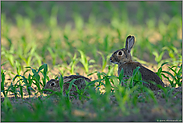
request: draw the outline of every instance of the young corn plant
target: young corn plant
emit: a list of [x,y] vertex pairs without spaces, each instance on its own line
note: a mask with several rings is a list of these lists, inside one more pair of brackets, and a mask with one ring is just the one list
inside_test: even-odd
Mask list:
[[102,66],[101,71],[103,72],[106,67],[107,67],[107,63],[111,55],[112,54],[107,55],[107,57],[105,58],[102,52],[98,51],[99,55],[100,54],[102,58]]
[[77,98],[76,95],[71,95],[70,92],[70,91],[73,85],[75,87],[77,91],[75,92],[79,95],[77,95],[79,100],[82,100],[83,98],[87,98],[86,93],[87,95],[87,87],[88,89],[89,85],[92,85],[91,81],[90,84],[86,81],[85,80],[86,87],[83,89],[79,90],[77,86],[77,85],[74,84],[75,81],[79,79],[80,78],[76,79],[73,79],[73,80],[69,82],[69,86],[67,91],[66,89],[66,94],[69,99],[70,96],[75,96],[73,97]]
[[28,78],[25,78],[25,76],[21,76],[23,80],[24,84],[25,82],[24,86],[26,87],[29,97],[30,97],[31,93],[31,91],[35,91],[31,86],[33,82],[32,77],[29,73]]
[[87,75],[89,71],[89,67],[90,68],[94,66],[89,64],[94,63],[96,62],[92,59],[88,61],[86,56],[83,51],[79,50],[78,50],[80,54],[81,58],[80,57],[80,61],[84,67],[84,69]]
[[[35,82],[34,84],[38,87],[38,91],[41,92],[40,83],[43,88],[46,84],[46,79],[48,78],[47,75],[48,67],[47,69],[47,64],[43,64],[43,65],[39,67],[38,71],[34,70],[36,69],[31,68],[32,70],[33,75],[32,78]],[[43,83],[40,82],[40,75],[38,74],[43,68],[43,72],[41,72],[43,76],[43,80],[42,78]]]
[[137,68],[133,70],[133,73],[131,77],[129,77],[129,79],[124,80],[124,70],[122,69],[118,78],[119,78],[120,84],[121,85],[122,85],[130,89],[131,88],[136,85],[142,85],[143,83],[147,83],[146,82],[142,80],[142,77],[140,71],[139,72],[140,67],[137,67]]
[[[116,83],[114,87],[114,94],[121,110],[125,115],[129,115],[130,113],[127,109],[134,105],[135,106],[136,106],[138,102],[142,102],[141,101],[145,102],[151,99],[153,100],[156,105],[157,103],[157,101],[154,95],[153,91],[146,87],[141,84],[145,81],[142,81],[142,78],[139,69],[139,67],[138,67],[133,71],[133,75],[127,80],[125,80],[123,79],[124,75],[123,69],[118,77],[119,81],[116,81],[116,79],[114,79],[114,83]],[[136,107],[135,108],[134,110],[134,111],[138,111],[135,109],[139,109]],[[140,93],[144,94],[141,96],[139,96]],[[123,83],[123,86],[120,84]]]
[[2,56],[6,56],[5,57],[9,62],[12,67],[15,68],[15,65],[14,64],[16,60],[15,59],[15,55],[14,57],[15,51],[14,47],[12,44],[10,47],[10,50],[6,50],[5,47],[2,46],[2,47],[1,51],[2,49],[1,54]]
[[[179,66],[174,66],[168,67],[169,69],[172,73],[171,73],[168,71],[162,71],[162,75],[167,79],[168,79],[168,80],[170,83],[172,87],[181,86],[182,86],[182,64]],[[169,79],[171,78],[167,76],[163,73],[169,74],[167,75],[171,76],[172,79]]]
[[[48,80],[49,79],[47,75],[48,70],[47,65],[48,64],[44,64],[40,66],[38,70],[34,69],[30,67],[25,67],[28,69],[25,71],[23,76],[19,75],[15,76],[14,80],[17,79],[15,78],[20,76],[22,79],[19,79],[19,81],[21,80],[24,84],[24,85],[26,88],[29,95],[29,96],[31,95],[31,91],[36,91],[31,87],[33,83],[34,84],[37,86],[38,90],[38,92],[36,94],[39,92],[42,94],[42,93],[41,89],[40,84],[43,88],[46,84],[46,80]],[[32,75],[29,73],[28,77],[26,79],[25,74],[27,72],[30,71],[34,74]],[[40,77],[39,73],[42,73],[43,76],[42,81],[43,83],[40,82]]]
[[46,38],[44,43],[42,47],[40,53],[41,51],[41,57],[44,63],[45,61],[46,63],[46,56],[44,56],[48,54],[46,54],[49,46],[51,46],[51,42],[52,36],[50,32],[49,33],[49,34],[47,38]]
[[109,39],[109,35],[106,35],[104,39],[104,51],[107,52],[110,50]]
[[1,103],[2,110],[5,111],[6,114],[9,114],[13,112],[13,107],[8,97],[7,96],[3,99],[5,100]]
[[82,16],[76,13],[74,13],[73,16],[75,23],[75,27],[79,34],[79,38],[80,36],[82,39],[83,35],[83,30],[82,30],[84,26],[84,22],[82,17],[80,17]]
[[66,64],[59,65],[61,64],[57,65],[56,65],[53,67],[57,69],[58,68],[61,75],[62,73],[63,77],[67,72],[69,72],[70,69],[68,69],[68,65]]
[[[11,84],[6,91],[7,91],[7,93],[10,92],[14,94],[16,99],[18,96],[17,97],[18,93],[17,87],[18,88],[19,88],[19,84],[17,84],[18,82],[14,84],[11,82]],[[6,94],[6,95],[7,95],[8,94]]]
[[[179,65],[177,64],[181,63],[182,56],[181,55],[176,47],[170,46],[168,47],[166,46],[162,48],[163,51],[159,54],[155,51],[153,51],[153,55],[155,55],[155,60],[158,64],[158,67],[162,66],[160,65],[163,64],[165,62],[169,62],[173,65]],[[166,59],[162,60],[162,58],[166,50],[167,50],[170,58],[168,59]]]
[[[130,99],[130,95],[132,91],[127,89],[126,88],[122,86],[118,86],[117,88],[114,88],[115,93],[114,94],[117,101],[122,112],[123,113],[125,114],[123,115],[129,115],[130,113],[128,110],[128,109],[131,105]],[[135,88],[137,88],[136,86]]]
[[57,18],[58,8],[59,10],[58,6],[54,6],[51,11],[51,16],[49,21],[49,25],[52,30],[55,30],[53,29],[57,27]]
[[101,73],[97,71],[94,73],[98,73],[97,74],[98,79],[94,81],[98,82],[97,83],[96,88],[100,93],[103,93],[101,89],[102,85],[103,86],[105,87],[104,80],[105,80],[104,76],[107,76],[106,73],[103,72]]
[[[23,100],[23,89],[25,86],[29,95],[30,98],[31,92],[31,91],[35,91],[31,86],[33,82],[32,81],[30,73],[27,79],[25,76],[19,75],[18,74],[16,75],[15,76],[12,80],[12,82],[16,83],[13,85],[11,82],[11,84],[6,91],[9,92],[9,91],[13,93],[14,93],[16,99],[18,94],[19,94]],[[18,78],[18,79],[16,82],[15,80]]]
[[158,72],[156,73],[162,80],[162,76],[166,78],[170,83],[172,87],[181,86],[182,86],[182,64],[180,64],[177,66],[168,66],[169,70],[170,71],[163,71],[162,68],[164,65],[170,63],[168,62],[164,62],[158,70]]
[[162,67],[166,64],[168,64],[168,62],[165,62],[162,64],[161,65],[156,73],[161,79],[162,81]]
[[103,77],[103,78],[105,82],[105,90],[106,102],[109,103],[110,99],[109,101],[109,97],[111,94],[111,85],[109,77],[107,75]]
[[77,69],[76,65],[79,61],[78,57],[77,59],[77,54],[75,53],[73,58],[70,59],[72,59],[69,65],[70,69],[71,70],[69,70],[71,74],[74,74],[76,69]]
[[22,70],[22,67],[18,61],[15,62],[15,63],[17,74],[20,75]]
[[55,51],[50,47],[47,48],[52,58],[52,64],[55,65],[56,63],[57,53],[55,53]]
[[[43,86],[47,85],[46,84],[46,80],[48,80],[49,79],[47,75],[48,71],[48,67],[47,64],[42,64],[44,65],[40,66],[38,71],[40,71],[41,72],[43,76],[42,80],[43,82]],[[43,70],[43,71],[40,70],[44,69]]]
[[157,51],[154,51],[152,52],[155,57],[155,61],[158,63],[158,67],[160,67],[160,65],[163,61],[162,60],[163,54],[164,56],[164,51],[162,51],[159,55]]
[[4,95],[5,98],[7,94],[7,92],[6,94],[4,86],[5,84],[5,72],[2,68],[1,71],[1,91]]

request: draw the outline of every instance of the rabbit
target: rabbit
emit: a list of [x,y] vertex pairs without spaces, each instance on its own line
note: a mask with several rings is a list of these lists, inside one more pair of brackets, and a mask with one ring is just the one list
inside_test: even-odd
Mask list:
[[[72,75],[68,76],[64,76],[63,79],[63,92],[64,96],[66,94],[66,90],[68,90],[70,82],[74,79],[77,79],[74,82],[75,86],[76,84],[79,90],[80,90],[85,88],[86,86],[86,85],[85,81],[89,82],[91,81],[90,79],[80,75]],[[52,79],[48,81],[45,86],[44,89],[50,89],[54,91],[60,91],[59,78],[58,80],[54,79]],[[76,91],[78,90],[76,88],[73,84],[70,91],[71,95],[77,95]],[[52,92],[44,90],[43,93],[47,94],[51,94]]]
[[[159,90],[159,88],[155,85],[150,82],[151,81],[156,82],[154,83],[159,84],[164,87],[164,84],[157,74],[156,74],[152,71],[143,66],[138,62],[136,62],[132,61],[132,57],[130,52],[133,46],[135,41],[135,37],[130,35],[126,38],[126,43],[125,48],[121,49],[118,50],[114,52],[110,58],[110,62],[116,64],[118,64],[118,77],[122,69],[124,70],[124,75],[127,76],[132,76],[133,72],[134,69],[139,66],[140,68],[139,70],[142,76],[142,80],[148,82],[148,84],[144,83],[142,84],[148,87],[152,90]],[[124,79],[128,79],[130,77],[124,77]]]

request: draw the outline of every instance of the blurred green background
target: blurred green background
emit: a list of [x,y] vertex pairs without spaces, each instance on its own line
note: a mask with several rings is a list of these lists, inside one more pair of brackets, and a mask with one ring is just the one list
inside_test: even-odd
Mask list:
[[52,16],[57,16],[57,23],[63,27],[66,23],[70,22],[74,23],[74,18],[72,17],[76,14],[79,14],[84,20],[84,22],[88,22],[92,15],[93,16],[95,17],[97,22],[101,22],[104,24],[110,25],[111,21],[111,19],[116,17],[122,21],[127,21],[131,24],[143,24],[143,25],[148,21],[146,20],[152,19],[158,22],[159,20],[163,20],[166,24],[170,21],[172,17],[177,16],[181,16],[181,10],[182,2],[180,1],[158,2],[159,1],[153,2],[133,2],[119,1],[113,2],[109,1],[103,2],[82,2],[77,1],[73,2],[41,2],[43,1],[37,2],[7,2],[3,1],[1,5],[2,7],[2,13],[4,13],[9,20],[11,22],[16,23],[16,16],[19,15],[30,19],[33,24],[39,24],[43,23],[47,24],[48,19]]

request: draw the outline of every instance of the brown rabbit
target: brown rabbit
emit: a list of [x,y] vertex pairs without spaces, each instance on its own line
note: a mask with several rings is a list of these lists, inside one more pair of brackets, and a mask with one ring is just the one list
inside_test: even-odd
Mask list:
[[[149,83],[150,84],[143,84],[153,90],[158,90],[159,88],[155,85],[150,82],[151,81],[156,82],[154,83],[159,84],[164,87],[164,84],[157,74],[141,65],[139,62],[136,62],[132,61],[132,57],[130,52],[133,46],[135,41],[135,37],[130,35],[129,35],[126,40],[126,44],[125,48],[115,51],[110,58],[110,62],[117,64],[118,64],[118,76],[123,68],[125,76],[132,76],[133,72],[134,69],[139,66],[140,67],[139,71],[140,71],[142,76],[142,80],[143,80]],[[129,77],[125,77],[125,80],[126,79],[130,78]]]
[[[85,81],[89,82],[91,81],[90,79],[80,75],[71,75],[69,76],[64,76],[63,79],[63,84],[64,82],[63,87],[63,94],[65,95],[66,92],[64,91],[68,90],[70,82],[74,79],[76,79],[74,82],[75,86],[76,84],[79,90],[80,90],[85,88],[86,86],[86,85]],[[45,89],[50,89],[54,91],[60,91],[60,89],[59,80],[54,79],[50,79],[52,80],[48,81],[44,88]],[[73,84],[70,91],[71,95],[77,95],[76,91],[78,90],[76,88]],[[48,91],[42,91],[46,94],[50,94],[52,92]]]

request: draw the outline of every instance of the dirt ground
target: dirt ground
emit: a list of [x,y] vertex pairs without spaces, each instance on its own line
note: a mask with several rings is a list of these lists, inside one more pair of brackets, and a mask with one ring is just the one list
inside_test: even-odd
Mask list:
[[[163,95],[163,91],[161,90],[154,91],[154,93],[157,99],[158,103],[158,104],[156,107],[153,102],[154,101],[142,102],[137,103],[137,106],[140,108],[139,113],[135,113],[131,111],[134,108],[130,109],[129,108],[130,114],[131,115],[125,116],[121,114],[116,115],[116,117],[109,117],[105,120],[108,121],[156,121],[173,121],[171,122],[178,121],[182,121],[182,87],[177,87],[179,88],[171,88],[173,89],[168,92],[173,91],[172,93],[167,100],[167,102]],[[21,98],[15,99],[15,97],[9,97],[10,100],[12,105],[20,104],[29,106],[27,102],[32,103],[36,100],[38,99],[34,98],[25,98],[22,100]],[[90,101],[91,100],[86,101],[83,103],[82,104],[80,100],[72,100],[72,103],[74,107],[81,107],[85,110],[87,106],[89,108],[89,112],[93,112],[89,105],[88,101]],[[112,96],[110,100],[111,100],[111,104],[115,106],[111,108],[119,108],[119,107],[116,100],[114,96]],[[79,115],[78,111],[74,109],[73,112],[74,115]],[[55,104],[58,103],[55,98],[51,98]],[[1,95],[1,104],[4,100],[4,99]],[[143,94],[140,94],[138,95],[143,97]],[[4,113],[4,112],[1,112],[3,117]],[[97,115],[95,114],[91,115],[93,116]]]

